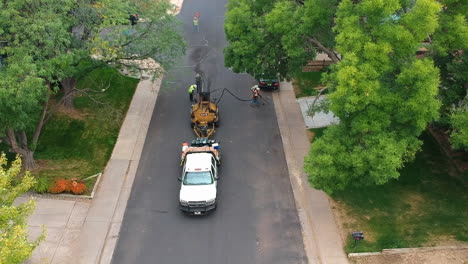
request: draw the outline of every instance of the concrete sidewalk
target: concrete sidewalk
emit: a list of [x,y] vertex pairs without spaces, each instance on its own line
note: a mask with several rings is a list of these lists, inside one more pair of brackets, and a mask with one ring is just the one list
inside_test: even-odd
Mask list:
[[303,97],[296,100],[300,106],[304,120],[306,128],[317,128],[326,127],[332,124],[339,122],[339,119],[331,112],[326,113],[322,111],[316,112],[312,117],[307,114],[310,106],[316,101],[315,103],[318,104],[322,101],[326,99],[326,95],[321,95],[317,100],[315,96],[307,97]]
[[[45,241],[42,241],[33,253],[32,257],[24,263],[68,263],[72,252],[72,247],[78,236],[87,214],[90,204],[90,200],[82,200],[78,201],[41,198],[36,198],[36,209],[33,215],[30,216],[28,229],[31,239],[36,239],[41,233],[43,229],[42,226],[46,226],[46,236]],[[20,197],[14,202],[18,204],[28,201],[30,197]]]
[[324,192],[316,190],[310,187],[303,169],[304,158],[310,148],[310,144],[306,132],[306,128],[299,103],[296,98],[291,83],[281,83],[281,90],[277,93],[273,93],[274,104],[282,139],[291,182],[302,227],[303,237],[306,252],[310,264],[347,264],[348,260],[343,250],[343,244],[329,202],[329,198]]
[[[161,81],[142,80],[138,85],[124,121],[111,157],[107,164],[94,197],[92,201],[78,198],[60,201],[60,197],[44,198],[36,198],[37,204],[34,214],[29,218],[29,234],[32,239],[36,238],[42,231],[42,226],[46,227],[46,239],[36,248],[31,258],[25,263],[81,263],[85,264],[102,263],[110,263],[133,182],[156,101]],[[14,202],[18,204],[27,201],[31,197],[20,197]]]

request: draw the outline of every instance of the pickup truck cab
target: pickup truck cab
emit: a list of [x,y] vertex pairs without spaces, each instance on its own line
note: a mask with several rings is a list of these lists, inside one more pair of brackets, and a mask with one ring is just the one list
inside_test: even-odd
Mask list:
[[182,175],[179,179],[181,183],[179,198],[180,203],[179,207],[185,213],[198,215],[203,214],[215,209],[217,205],[217,191],[218,171],[219,158],[217,150],[213,152],[209,150],[215,148],[204,146],[206,147],[195,147],[191,149],[187,146],[182,163]]

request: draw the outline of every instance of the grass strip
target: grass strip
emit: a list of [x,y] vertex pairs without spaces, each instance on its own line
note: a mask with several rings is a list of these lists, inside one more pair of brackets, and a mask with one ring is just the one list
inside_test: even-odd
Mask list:
[[296,74],[293,78],[293,85],[296,96],[296,98],[312,96],[317,95],[318,93],[316,89],[321,83],[322,72],[303,72]]

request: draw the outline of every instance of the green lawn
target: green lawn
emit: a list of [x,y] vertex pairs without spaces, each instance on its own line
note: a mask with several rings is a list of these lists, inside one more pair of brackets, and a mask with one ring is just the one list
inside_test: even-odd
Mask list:
[[[58,178],[76,178],[81,179],[97,173],[102,172],[111,154],[118,135],[119,130],[139,80],[120,75],[115,69],[105,67],[94,70],[78,82],[77,87],[81,89],[86,89],[88,93],[75,97],[74,101],[77,111],[70,113],[63,111],[57,111],[44,127],[38,145],[35,156],[41,167],[31,173],[38,178],[40,185],[45,186]],[[89,188],[94,184],[95,178],[86,182]]]
[[307,131],[307,135],[310,142],[313,142],[313,140],[322,136],[324,131],[326,130],[326,127],[322,127],[324,128],[318,128],[308,129]]
[[[422,134],[424,143],[422,151],[417,154],[415,160],[407,165],[402,169],[400,178],[382,186],[374,186],[350,189],[335,193],[333,196],[339,207],[334,209],[341,211],[345,216],[342,220],[345,232],[349,240],[346,248],[346,252],[358,252],[379,251],[385,248],[392,248],[432,246],[449,241],[468,241],[468,194],[466,185],[459,179],[449,176],[450,166],[438,147],[429,134]],[[349,232],[361,230],[365,233],[365,240],[360,242],[355,248]]]
[[314,88],[320,85],[320,81],[322,76],[322,72],[302,72],[298,74],[297,74],[293,77],[294,81],[293,80],[294,89],[296,94],[296,98],[303,97],[312,96],[317,95],[318,92]]

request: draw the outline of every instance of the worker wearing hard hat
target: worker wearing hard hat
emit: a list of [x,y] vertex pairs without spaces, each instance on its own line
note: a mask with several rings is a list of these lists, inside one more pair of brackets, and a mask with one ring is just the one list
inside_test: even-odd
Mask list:
[[196,88],[197,90],[197,85],[194,84],[190,86],[188,90],[189,96],[190,101],[193,101],[193,93]]

